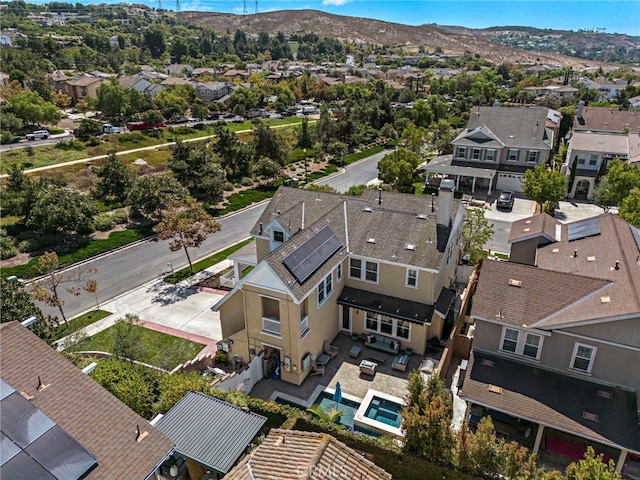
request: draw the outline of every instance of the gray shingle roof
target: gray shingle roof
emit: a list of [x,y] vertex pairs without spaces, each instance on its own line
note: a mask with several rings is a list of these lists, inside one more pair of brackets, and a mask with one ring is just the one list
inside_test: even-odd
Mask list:
[[352,287],[344,287],[337,301],[338,304],[349,306],[371,312],[379,313],[396,318],[419,324],[429,324],[433,315],[434,306],[414,301],[406,300],[377,293],[370,292]]
[[[637,403],[635,393],[618,388],[606,387],[596,383],[545,370],[501,357],[473,351],[470,358],[460,395],[464,399],[522,418],[528,419],[563,431],[567,431],[600,442],[622,446],[636,452],[640,451],[640,435],[637,423]],[[600,421],[596,422],[583,418],[583,412],[595,413]],[[605,390],[611,393],[611,399],[598,395],[598,390]],[[491,385],[502,388],[502,392],[498,393],[488,390]],[[493,361],[493,366],[482,363],[483,358]]]
[[227,473],[237,461],[267,420],[265,417],[220,400],[195,391],[190,391],[156,423],[156,428],[173,440],[177,444],[176,452],[218,472]]

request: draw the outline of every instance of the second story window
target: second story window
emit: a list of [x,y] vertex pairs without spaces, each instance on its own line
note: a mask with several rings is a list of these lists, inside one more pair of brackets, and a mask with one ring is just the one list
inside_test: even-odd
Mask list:
[[510,161],[517,161],[518,159],[518,155],[519,151],[516,149],[509,149],[508,151],[508,155],[507,160]]
[[332,275],[331,273],[320,282],[318,286],[318,307],[329,297],[333,290],[332,279]]
[[357,278],[360,279],[362,275],[362,260],[354,258],[350,258],[350,269],[349,276],[353,278]]
[[597,163],[597,159],[598,159],[597,155],[591,155],[589,161],[589,165],[591,166],[595,166]]
[[280,243],[284,242],[284,234],[283,232],[278,230],[274,230],[273,234],[273,238],[274,242],[280,242]]
[[586,373],[590,373],[592,369],[597,347],[579,343],[575,343],[574,349],[570,365],[571,369]]
[[528,357],[534,359],[539,359],[542,347],[543,340],[542,336],[534,333],[526,332],[511,328],[504,327],[500,346],[500,350],[506,352]]
[[486,151],[486,160],[489,161],[494,161],[495,159],[496,150],[490,149]]
[[473,148],[472,151],[472,158],[475,159],[479,160],[481,157],[481,150],[477,148]]
[[367,261],[366,264],[366,277],[365,277],[367,281],[376,282],[378,281],[378,264],[374,262],[371,262]]
[[529,151],[528,154],[527,162],[534,163],[538,161],[538,156],[539,152],[537,151]]
[[342,279],[343,273],[342,267],[342,263],[339,263],[337,266],[336,270],[337,274],[337,281],[339,281]]
[[466,148],[464,147],[458,147],[457,150],[456,158],[465,158],[466,154]]
[[417,270],[413,269],[407,269],[406,287],[407,286],[415,288],[417,287]]

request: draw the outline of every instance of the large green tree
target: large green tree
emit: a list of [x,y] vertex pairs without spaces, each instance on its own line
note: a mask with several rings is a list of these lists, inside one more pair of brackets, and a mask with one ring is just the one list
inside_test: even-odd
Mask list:
[[610,204],[621,207],[624,199],[628,196],[633,189],[640,188],[640,169],[634,165],[615,159],[609,163],[608,172],[604,178],[607,181],[604,195]]
[[468,209],[468,216],[463,226],[462,236],[464,241],[464,246],[463,250],[464,254],[469,256],[469,262],[472,266],[477,263],[479,259],[486,256],[484,245],[493,238],[494,230],[492,225],[485,217],[484,210],[478,208]]
[[93,216],[96,212],[96,208],[87,196],[71,189],[62,187],[50,187],[37,195],[35,201],[25,221],[27,227],[41,234],[59,234],[66,236],[74,233],[79,234],[91,233]]
[[121,202],[125,201],[135,180],[135,173],[118,158],[114,151],[112,152],[100,167],[95,170],[97,178],[93,192],[95,197],[103,200]]
[[194,270],[189,252],[189,248],[198,248],[206,239],[211,234],[219,231],[221,227],[219,223],[209,216],[200,203],[191,197],[183,201],[177,201],[169,205],[164,214],[163,220],[154,227],[154,231],[158,233],[158,238],[162,240],[171,239],[169,246],[171,251],[177,251],[183,249],[189,262],[190,270]]
[[640,186],[631,190],[626,198],[623,199],[619,211],[619,216],[636,227],[640,228]]
[[96,90],[97,100],[97,108],[106,116],[112,118],[121,116],[122,115],[129,110],[128,95],[128,90],[118,82],[116,77],[101,83]]
[[9,100],[9,108],[11,112],[25,123],[30,125],[51,124],[57,123],[61,117],[59,110],[53,103],[45,101],[36,91],[28,91],[12,96]]
[[283,166],[288,157],[289,151],[288,145],[282,137],[278,135],[277,131],[259,123],[253,132],[252,142],[254,153],[254,159],[256,160],[262,157],[268,158],[276,162]]
[[55,338],[58,324],[57,317],[45,316],[35,303],[32,295],[24,289],[20,283],[16,281],[8,281],[4,278],[0,278],[0,310],[2,314],[0,317],[0,322],[23,321],[32,317],[36,318],[35,322],[28,328],[45,341],[50,344]]
[[415,178],[413,173],[419,162],[418,157],[414,152],[403,149],[399,149],[382,158],[378,164],[378,178],[395,190],[404,193],[413,193],[414,189],[413,183]]
[[525,195],[537,203],[541,212],[544,211],[544,204],[553,205],[564,198],[566,194],[566,176],[555,170],[548,169],[545,165],[539,165],[531,169],[526,170],[522,186],[522,190]]
[[188,190],[184,187],[171,175],[146,175],[137,179],[129,192],[127,202],[130,206],[130,213],[133,219],[142,217],[147,218],[153,221],[159,221],[162,215],[162,211],[171,203],[180,200],[186,199],[188,195]]

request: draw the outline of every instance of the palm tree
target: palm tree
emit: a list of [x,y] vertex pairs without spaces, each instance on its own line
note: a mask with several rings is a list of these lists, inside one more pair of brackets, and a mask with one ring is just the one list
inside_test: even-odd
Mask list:
[[321,405],[317,404],[307,408],[307,411],[312,413],[316,415],[321,421],[328,423],[338,423],[340,418],[345,412],[342,410],[338,410],[334,407],[330,407],[325,410]]

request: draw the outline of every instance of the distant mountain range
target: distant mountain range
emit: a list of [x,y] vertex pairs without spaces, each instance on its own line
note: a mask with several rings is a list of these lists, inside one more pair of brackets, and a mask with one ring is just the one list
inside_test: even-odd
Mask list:
[[[205,12],[171,12],[177,19],[202,24],[219,31],[232,33],[239,29],[247,33],[255,34],[261,32],[273,33],[281,31],[287,34],[313,33],[349,42],[395,46],[402,45],[405,53],[416,53],[421,45],[431,53],[439,46],[444,53],[457,54],[468,52],[496,63],[537,63],[558,64],[580,68],[587,66],[610,66],[609,57],[597,57],[597,52],[610,49],[618,53],[616,62],[630,62],[627,56],[619,53],[633,52],[640,55],[640,38],[625,35],[544,30],[527,27],[494,27],[486,29],[478,29],[432,24],[413,26],[358,17],[341,16],[314,10],[283,10],[249,15]],[[592,58],[578,58],[572,55],[589,53]]]

